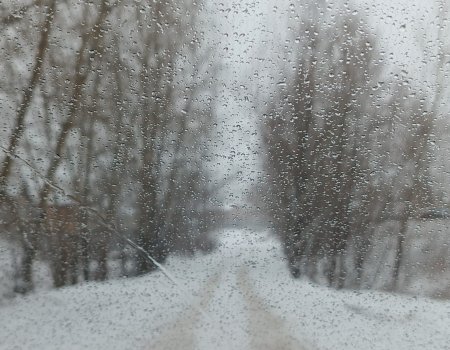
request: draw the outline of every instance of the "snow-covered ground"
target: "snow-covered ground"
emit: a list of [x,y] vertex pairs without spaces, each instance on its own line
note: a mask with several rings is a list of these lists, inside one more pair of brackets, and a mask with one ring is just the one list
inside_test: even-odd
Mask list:
[[215,253],[194,258],[172,257],[166,266],[178,281],[177,287],[160,272],[139,278],[118,280],[101,283],[92,283],[50,291],[42,291],[32,295],[13,299],[0,305],[0,349],[313,349],[450,349],[450,302],[372,292],[336,291],[313,285],[305,281],[292,279],[288,274],[278,242],[266,234],[242,230],[228,230],[220,234],[220,247]]

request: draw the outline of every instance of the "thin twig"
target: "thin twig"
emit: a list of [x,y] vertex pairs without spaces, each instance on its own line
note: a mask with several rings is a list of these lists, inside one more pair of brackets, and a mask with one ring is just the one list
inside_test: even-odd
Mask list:
[[13,153],[8,151],[4,146],[0,146],[0,149],[10,157],[18,160],[24,164],[44,181],[47,186],[66,198],[71,200],[79,205],[79,207],[92,215],[98,219],[101,226],[102,226],[110,232],[143,255],[148,260],[158,267],[167,278],[176,285],[179,286],[179,284],[169,271],[157,261],[143,248],[132,240],[122,235],[117,229],[114,224],[106,219],[100,212],[95,209],[85,205],[75,196],[66,192],[59,186],[55,184],[48,179],[39,171],[32,166],[28,161]]

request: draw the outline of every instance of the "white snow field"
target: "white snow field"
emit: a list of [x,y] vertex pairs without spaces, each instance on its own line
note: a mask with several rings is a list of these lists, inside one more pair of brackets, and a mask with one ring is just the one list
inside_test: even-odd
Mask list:
[[165,266],[179,282],[177,287],[159,271],[141,278],[116,280],[102,283],[92,283],[50,291],[43,291],[24,297],[16,298],[0,304],[0,349],[170,349],[256,349],[266,350],[301,349],[398,349],[413,350],[450,349],[450,302],[376,292],[336,291],[291,278],[286,268],[279,243],[267,234],[240,230],[228,230],[220,234],[221,240],[219,249],[214,254],[197,256],[193,259],[173,256]]

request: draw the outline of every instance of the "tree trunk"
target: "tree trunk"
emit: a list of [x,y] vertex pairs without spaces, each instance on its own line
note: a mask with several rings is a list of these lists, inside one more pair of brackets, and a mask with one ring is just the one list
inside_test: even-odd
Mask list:
[[[31,103],[35,89],[40,80],[42,73],[42,68],[45,61],[45,54],[47,50],[49,41],[49,37],[54,18],[54,14],[57,2],[53,0],[45,13],[45,22],[42,29],[31,77],[28,87],[24,89],[21,101],[17,112],[13,131],[9,139],[9,143],[7,149],[9,153],[3,162],[0,174],[0,193],[5,193],[7,181],[11,171],[12,165],[12,160],[11,156],[15,151],[17,147],[25,129],[25,118]],[[22,293],[33,291],[32,268],[36,253],[35,239],[36,233],[33,229],[29,236],[22,239],[23,253],[19,274],[20,285],[17,286],[16,291]]]
[[23,255],[22,259],[20,263],[18,280],[14,288],[15,292],[24,294],[29,292],[33,290],[34,286],[32,272],[33,262],[36,255],[36,251],[35,247],[26,242],[25,243],[25,238],[22,242],[23,251]]
[[[32,100],[33,94],[42,74],[42,67],[45,61],[45,54],[48,47],[49,37],[54,18],[54,14],[56,6],[56,0],[53,0],[47,8],[45,15],[45,22],[40,34],[41,35],[36,56],[31,78],[27,88],[25,88],[22,97],[17,113],[12,135],[10,136],[8,148],[7,147],[9,154],[7,154],[2,166],[0,173],[0,191],[3,191],[11,171],[12,161],[10,154],[14,154],[25,129],[25,118]],[[30,256],[25,260],[30,261]]]
[[392,283],[392,289],[397,291],[401,288],[400,281],[400,271],[403,263],[404,255],[404,245],[406,237],[408,226],[408,217],[401,219],[399,232],[396,238],[396,243],[397,247],[396,250],[396,254],[393,267],[392,278],[393,282]]

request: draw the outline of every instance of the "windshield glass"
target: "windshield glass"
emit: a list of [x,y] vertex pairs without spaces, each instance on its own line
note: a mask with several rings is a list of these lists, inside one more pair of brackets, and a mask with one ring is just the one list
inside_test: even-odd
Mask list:
[[450,250],[448,230],[450,221],[448,83],[450,68],[449,4],[441,0],[312,1],[102,0],[85,1],[7,0],[0,4],[0,349],[446,349],[450,343]]

